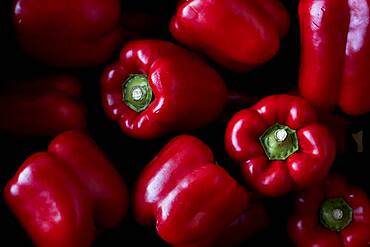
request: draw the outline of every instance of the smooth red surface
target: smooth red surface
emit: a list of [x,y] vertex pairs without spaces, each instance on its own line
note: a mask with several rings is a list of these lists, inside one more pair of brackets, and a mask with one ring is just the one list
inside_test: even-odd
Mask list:
[[[101,79],[102,99],[104,108],[108,116],[119,123],[122,130],[125,134],[135,137],[148,139],[161,136],[169,132],[190,130],[204,126],[219,117],[223,110],[226,102],[226,89],[222,78],[208,64],[195,54],[165,41],[155,40],[132,41],[123,48],[118,62],[106,68]],[[123,96],[121,86],[131,74],[145,74],[153,91],[154,99],[146,110],[138,113],[129,108],[122,100]]]
[[171,21],[170,28],[172,35],[180,42],[192,48],[204,53],[223,66],[231,70],[238,71],[245,71],[265,62],[272,58],[278,51],[280,44],[280,40],[288,31],[290,19],[287,12],[278,0],[260,0],[256,1],[230,0],[192,0],[188,1],[181,1],[176,12]]
[[16,216],[31,238],[36,245],[41,247],[54,246],[62,247],[69,246],[73,247],[84,246],[90,246],[93,240],[94,232],[94,226],[92,214],[91,202],[80,182],[72,172],[66,168],[64,163],[57,157],[48,153],[44,152],[34,154],[27,159],[7,185],[4,191],[5,199],[9,207]]
[[[251,107],[243,110],[234,115],[228,124],[225,136],[225,146],[227,151],[231,158],[241,166],[241,170],[246,181],[254,187],[259,192],[267,196],[280,196],[292,190],[305,188],[325,178],[335,158],[335,143],[333,137],[325,127],[317,122],[315,110],[305,100],[299,97],[287,95],[273,95],[263,99]],[[290,128],[296,130],[299,146],[299,150],[291,155],[285,160],[276,160],[270,161],[266,155],[260,142],[259,137],[270,127],[277,123],[288,126]]]
[[95,143],[85,135],[78,132],[70,131],[62,134],[53,139],[48,148],[48,152],[54,154],[62,159],[69,168],[73,170],[81,182],[88,191],[93,201],[95,215],[95,224],[101,228],[111,227],[119,223],[126,213],[128,204],[127,203],[128,193],[125,185],[120,176],[114,168],[112,164],[105,155]]
[[206,145],[198,139],[191,136],[183,135],[175,138],[163,148],[159,154],[147,165],[137,181],[134,193],[134,210],[135,216],[139,223],[149,225],[155,222],[157,231],[160,237],[172,245],[179,246],[210,246],[215,243],[217,238],[232,236],[229,241],[223,240],[225,245],[235,243],[231,241],[242,241],[251,236],[243,233],[254,233],[259,230],[242,219],[252,217],[251,214],[261,215],[256,211],[252,210],[249,206],[249,194],[219,166],[214,164],[212,153]]
[[358,115],[366,113],[370,111],[370,99],[367,94],[370,90],[370,27],[369,22],[370,0],[302,0],[299,7],[299,11],[301,30],[301,58],[300,81],[299,85],[301,94],[317,107],[320,110],[331,111],[338,105],[345,113],[352,115]]
[[[294,215],[289,219],[288,229],[290,236],[298,247],[365,247],[370,245],[370,203],[366,193],[358,188],[348,184],[344,178],[337,175],[332,175],[323,182],[299,194],[296,199],[296,209]],[[319,221],[319,212],[321,203],[327,198],[342,197],[351,207],[353,211],[353,220],[348,226],[338,233],[327,229]]]
[[0,115],[4,117],[0,122],[0,132],[18,136],[52,136],[67,130],[86,130],[86,116],[84,107],[78,102],[81,92],[81,87],[79,82],[76,78],[67,76],[50,76],[40,79],[20,82],[16,81],[2,91],[0,95]]
[[58,246],[63,247],[87,247],[91,245],[95,238],[97,231],[103,228],[112,227],[121,221],[126,212],[128,201],[127,188],[111,164],[93,141],[83,134],[75,131],[69,131],[61,134],[52,141],[47,152],[37,153],[29,157],[18,170],[14,177],[8,182],[4,192],[5,201],[35,244],[40,247]]
[[121,4],[119,0],[66,0],[62,1],[46,0],[14,0],[13,15],[13,21],[19,43],[21,47],[27,54],[40,61],[49,65],[61,67],[72,67],[97,65],[106,61],[110,58],[122,42],[123,35],[123,31],[120,25]]

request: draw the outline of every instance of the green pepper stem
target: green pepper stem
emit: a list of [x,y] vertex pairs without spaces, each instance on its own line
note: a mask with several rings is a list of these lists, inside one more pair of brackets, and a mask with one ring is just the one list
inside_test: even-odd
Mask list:
[[339,232],[348,226],[352,221],[352,209],[346,201],[342,198],[330,198],[323,202],[320,208],[320,221],[323,226],[330,230]]
[[122,84],[122,88],[123,102],[131,109],[138,113],[144,111],[149,106],[153,99],[153,93],[151,88],[149,84],[147,76],[142,74],[131,74],[126,81]]
[[278,124],[275,124],[264,132],[262,136],[260,137],[260,141],[266,154],[270,160],[285,160],[299,149],[298,140],[295,130],[291,129],[287,126]]

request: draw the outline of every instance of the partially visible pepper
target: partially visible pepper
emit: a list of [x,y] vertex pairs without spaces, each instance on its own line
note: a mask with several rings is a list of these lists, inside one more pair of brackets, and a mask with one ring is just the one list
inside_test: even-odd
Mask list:
[[352,115],[359,115],[370,112],[370,98],[368,94],[370,90],[370,24],[370,0],[300,0],[299,13],[301,32],[301,62],[299,87],[302,95],[321,111],[331,111],[338,106],[346,113]]
[[4,191],[5,201],[26,231],[36,246],[43,247],[90,247],[98,231],[115,226],[121,221],[127,211],[128,199],[127,189],[119,175],[114,169],[111,163],[93,141],[83,134],[75,131],[61,133],[49,145],[48,152],[35,153],[24,162],[15,175],[8,183]]
[[[218,243],[225,247],[244,240],[261,228],[250,223],[247,219],[252,219],[256,215],[265,215],[261,207],[262,212],[249,207],[249,194],[219,166],[214,164],[213,154],[205,144],[195,137],[183,135],[175,138],[163,148],[160,152],[144,170],[137,181],[134,197],[134,211],[137,221],[142,224],[149,225],[156,223],[156,228],[159,236],[171,245],[192,247],[201,246],[211,246]],[[261,217],[261,222],[265,222],[265,218]]]
[[[323,124],[331,133],[335,140],[337,154],[341,154],[348,153],[351,147],[350,128],[351,123],[348,119],[341,115],[336,113],[331,113],[322,111],[318,111],[318,118],[319,122]],[[300,96],[298,90],[293,90],[289,93],[294,96]]]
[[342,177],[337,175],[332,175],[323,182],[312,187],[300,193],[296,199],[296,211],[289,221],[288,229],[290,236],[298,247],[312,247],[316,246],[325,247],[365,247],[370,245],[370,203],[366,193],[359,188],[351,185]]
[[232,0],[192,0],[186,1],[184,0],[179,2],[177,12],[173,17],[171,21],[170,28],[172,35],[180,42],[207,55],[221,65],[231,70],[240,72],[248,70],[269,60],[277,53],[280,45],[280,40],[288,31],[290,20],[287,12],[282,4],[277,0],[252,1]]
[[13,0],[13,23],[17,34],[17,38],[20,45],[24,52],[39,61],[52,66],[63,67],[70,67],[89,66],[101,64],[109,59],[119,47],[123,39],[123,30],[120,23],[121,7],[121,2],[118,0],[65,0],[61,1],[47,0]]
[[79,101],[81,93],[81,87],[79,82],[76,78],[68,76],[49,76],[41,79],[24,81],[16,81],[8,83],[10,85],[3,89],[0,94],[0,115],[4,117],[0,122],[0,133],[9,134],[19,136],[52,136],[67,130],[86,130],[86,118],[85,109]]

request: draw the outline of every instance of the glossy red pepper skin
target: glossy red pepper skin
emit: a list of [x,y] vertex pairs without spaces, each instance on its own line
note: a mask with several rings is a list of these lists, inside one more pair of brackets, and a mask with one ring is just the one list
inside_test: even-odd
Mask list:
[[86,130],[86,115],[84,106],[78,102],[81,92],[81,86],[79,82],[76,78],[67,76],[49,76],[42,79],[18,82],[14,82],[9,86],[3,90],[0,96],[0,114],[7,117],[0,121],[0,132],[18,136],[53,136],[67,130]]
[[[370,245],[370,203],[366,193],[359,188],[351,185],[342,177],[337,175],[332,175],[323,182],[300,193],[296,199],[296,209],[294,215],[289,219],[288,230],[290,236],[298,247],[311,247],[315,246],[320,247],[364,247]],[[352,207],[353,213],[353,218],[351,223],[345,228],[338,232],[332,231],[326,228],[320,223],[318,215],[320,210],[320,204],[325,200],[334,197],[341,197],[345,199],[348,204]]]
[[101,64],[110,58],[122,42],[123,35],[123,31],[120,25],[121,4],[119,0],[107,0],[103,1],[95,0],[67,0],[63,1],[43,0],[14,0],[13,15],[13,22],[16,30],[19,43],[22,49],[28,54],[37,60],[52,66],[67,67],[88,66]]
[[337,105],[346,113],[352,115],[358,115],[366,113],[370,111],[370,99],[367,94],[370,90],[370,75],[369,71],[370,43],[369,8],[370,4],[370,0],[362,0],[358,1],[350,0],[304,0],[300,2],[299,11],[301,30],[301,44],[302,50],[299,88],[302,95],[315,105],[319,110],[332,111]]
[[[226,89],[222,79],[208,64],[195,54],[165,41],[155,40],[141,40],[128,43],[121,52],[119,61],[106,69],[102,76],[101,82],[103,106],[108,116],[119,123],[122,132],[133,137],[146,139],[159,137],[169,132],[189,130],[204,126],[220,116],[226,103]],[[154,99],[146,109],[139,113],[129,108],[123,101],[122,84],[133,74],[143,74],[147,76],[149,84],[153,91]]]
[[[239,241],[243,233],[254,231],[254,226],[245,223],[244,218],[249,218],[248,213],[255,212],[249,208],[249,194],[220,167],[214,164],[213,155],[209,148],[197,138],[190,136],[183,135],[175,138],[163,148],[159,154],[151,161],[138,178],[134,194],[134,211],[137,221],[142,224],[150,225],[155,222],[157,231],[162,239],[175,246],[211,246],[219,238],[226,240],[228,236],[233,237],[228,241],[224,241],[225,246],[233,241]],[[235,230],[233,236],[230,228]],[[242,238],[248,237],[248,233]]]
[[207,55],[221,65],[231,70],[240,72],[248,70],[271,59],[278,51],[280,44],[280,40],[288,31],[290,20],[287,12],[278,0],[251,1],[235,0],[209,0],[205,1],[199,0],[184,1],[180,2],[176,13],[171,20],[170,29],[173,36],[180,42]]
[[[279,196],[295,189],[301,189],[314,184],[326,176],[335,158],[335,143],[332,136],[326,128],[317,122],[316,114],[313,108],[303,99],[295,96],[285,95],[275,95],[264,98],[251,107],[243,110],[234,115],[227,126],[225,137],[225,146],[227,151],[231,158],[241,166],[241,170],[246,181],[254,187],[260,193],[267,196]],[[297,136],[299,149],[284,160],[269,160],[259,139],[265,132],[270,127],[277,123],[285,125],[295,130]]]
[[8,183],[4,191],[5,201],[25,229],[32,240],[38,246],[77,247],[90,246],[94,240],[97,230],[112,227],[120,222],[126,213],[127,208],[128,196],[126,187],[119,175],[114,169],[112,165],[95,143],[84,134],[74,131],[69,131],[61,134],[54,139],[49,146],[48,152],[40,152],[32,155],[24,162],[15,175]]
[[[328,112],[319,112],[318,118],[321,123],[326,126],[331,133],[335,140],[336,146],[336,154],[344,154],[349,152],[351,148],[350,128],[351,122],[343,116],[340,115],[340,114]],[[299,96],[299,92],[295,90],[290,91],[290,95]]]

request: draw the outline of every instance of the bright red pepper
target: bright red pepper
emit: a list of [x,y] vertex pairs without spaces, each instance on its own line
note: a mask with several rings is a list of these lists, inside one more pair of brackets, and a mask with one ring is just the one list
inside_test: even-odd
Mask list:
[[142,40],[131,42],[125,46],[121,53],[119,61],[106,69],[102,76],[101,82],[103,103],[106,112],[110,118],[119,122],[121,128],[124,133],[137,138],[155,138],[169,132],[188,130],[204,126],[217,118],[223,111],[226,100],[226,89],[222,79],[206,62],[196,55],[168,42],[156,40]]
[[280,40],[288,31],[290,19],[287,12],[278,0],[249,1],[239,0],[209,0],[205,1],[201,0],[182,0],[179,5],[177,12],[171,21],[170,28],[172,35],[179,41],[190,47],[200,51],[204,53],[223,66],[231,70],[238,71],[245,71],[265,62],[272,58],[278,51],[280,44]]
[[91,246],[96,234],[97,230],[112,227],[119,223],[126,213],[128,201],[127,189],[120,176],[114,169],[111,163],[93,141],[83,134],[71,131],[62,133],[53,140],[49,146],[48,152],[40,152],[32,155],[23,163],[16,174],[8,183],[4,191],[5,200],[35,244],[40,247],[48,247],[52,246],[61,247],[78,247]]
[[120,25],[121,4],[119,0],[66,0],[62,1],[46,0],[14,0],[13,17],[13,22],[17,33],[17,37],[21,47],[25,52],[34,58],[49,65],[61,67],[69,67],[97,65],[106,61],[110,58],[122,42],[123,35],[123,31]]
[[10,86],[2,91],[0,95],[0,115],[5,117],[0,122],[0,132],[20,136],[50,136],[55,135],[67,130],[86,130],[86,116],[84,107],[78,101],[81,89],[79,82],[76,78],[67,76],[50,76],[38,80],[22,81],[12,82]]
[[302,53],[301,58],[300,81],[299,85],[301,94],[317,107],[321,110],[332,111],[337,105],[346,113],[352,115],[357,115],[366,113],[370,111],[370,97],[367,96],[370,89],[370,74],[369,70],[370,64],[370,27],[369,22],[370,0],[302,0],[299,7],[299,11],[301,30],[301,39]]
[[332,175],[325,181],[303,192],[297,196],[295,214],[290,218],[288,228],[289,234],[298,247],[364,247],[370,246],[370,202],[365,192],[358,188],[349,184],[343,177],[336,175]]
[[335,143],[332,136],[326,128],[317,122],[315,110],[306,101],[299,97],[287,95],[273,95],[263,99],[251,107],[238,112],[229,122],[226,130],[225,139],[226,149],[232,159],[241,165],[241,169],[245,180],[261,193],[267,196],[278,196],[284,194],[293,189],[300,189],[312,185],[326,176],[335,158]]
[[[220,167],[214,164],[213,154],[205,144],[195,137],[183,135],[177,137],[165,146],[162,150],[143,171],[138,180],[134,194],[134,212],[139,223],[149,225],[156,221],[156,228],[160,237],[172,245],[179,246],[210,246],[219,238],[223,239],[225,245],[239,241],[241,236],[244,241],[248,232],[257,231],[261,228],[251,224],[244,219],[252,219],[254,214],[263,215],[248,206],[249,194],[232,178]],[[226,241],[229,236],[231,241]],[[262,216],[261,221],[266,220]]]

